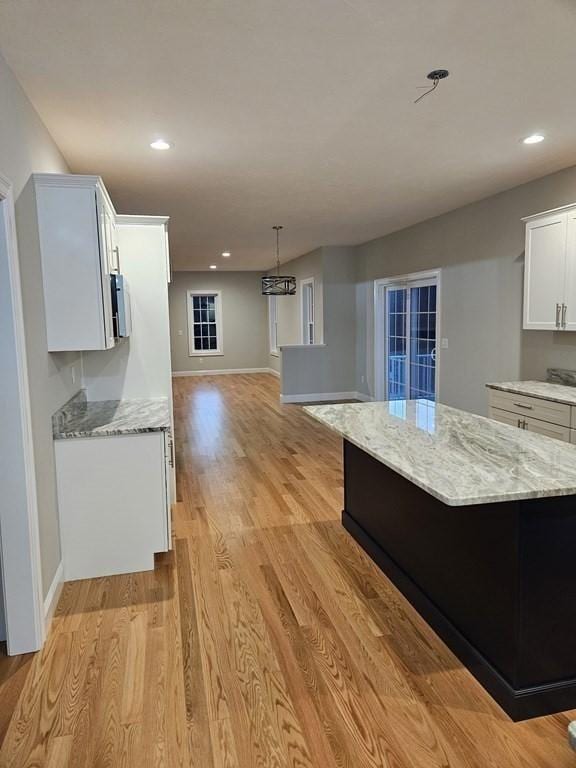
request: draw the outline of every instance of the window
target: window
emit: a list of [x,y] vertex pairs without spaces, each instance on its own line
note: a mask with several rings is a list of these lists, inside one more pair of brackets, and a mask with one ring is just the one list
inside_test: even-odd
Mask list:
[[302,344],[315,344],[315,329],[314,314],[315,310],[314,303],[314,278],[308,278],[301,281],[301,301],[302,323]]
[[189,356],[222,355],[221,293],[217,291],[210,292],[188,291],[188,298]]
[[271,295],[269,298],[268,316],[269,322],[269,343],[270,353],[274,355],[278,355],[278,313],[277,296]]

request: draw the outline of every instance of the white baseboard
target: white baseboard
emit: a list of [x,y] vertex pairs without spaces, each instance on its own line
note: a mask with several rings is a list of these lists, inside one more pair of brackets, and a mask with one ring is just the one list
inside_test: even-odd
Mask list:
[[52,619],[57,607],[64,583],[64,576],[63,563],[60,562],[51,585],[44,601],[44,617],[46,633],[49,631]]
[[272,368],[269,368],[268,370],[267,368],[267,372],[279,378],[280,378],[280,372]]
[[358,392],[356,392],[356,399],[360,400],[362,402],[372,402],[374,401],[374,397],[370,395],[364,393]]
[[172,372],[172,377],[204,376],[237,374],[271,373],[280,376],[277,372],[269,368],[244,368],[242,369],[203,370],[193,371],[176,371]]

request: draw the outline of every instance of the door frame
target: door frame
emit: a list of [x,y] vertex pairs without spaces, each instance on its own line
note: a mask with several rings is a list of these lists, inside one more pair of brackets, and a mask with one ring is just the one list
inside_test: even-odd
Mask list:
[[12,359],[10,365],[3,367],[2,375],[6,386],[5,414],[14,414],[14,421],[9,429],[0,431],[0,475],[3,484],[10,480],[10,492],[0,497],[0,556],[8,654],[12,655],[34,651],[41,648],[45,638],[45,628],[35,467],[21,287],[12,183],[0,174],[0,235],[6,243],[5,254],[0,250],[0,274],[6,287],[6,295],[0,303],[0,327],[6,331],[6,350]]
[[436,280],[436,331],[437,349],[435,371],[436,397],[439,401],[440,387],[440,365],[441,357],[440,353],[441,343],[440,333],[441,323],[441,268],[388,277],[374,280],[373,292],[374,312],[374,325],[373,329],[374,347],[374,385],[375,401],[386,401],[387,379],[385,364],[387,340],[385,328],[386,324],[386,293],[385,288],[395,285],[402,287],[407,287],[409,283],[427,280]]
[[[299,280],[299,313],[300,331],[301,345],[314,345],[316,342],[316,299],[315,278],[313,276]],[[312,322],[314,334],[314,338],[311,343],[307,338],[305,327],[304,311],[305,307],[304,299],[305,289],[307,286],[311,286],[312,298]]]

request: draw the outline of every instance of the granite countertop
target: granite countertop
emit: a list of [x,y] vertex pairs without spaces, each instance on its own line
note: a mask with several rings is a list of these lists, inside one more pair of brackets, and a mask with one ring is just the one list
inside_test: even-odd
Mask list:
[[489,383],[485,385],[489,388],[516,394],[525,395],[576,406],[576,387],[549,382],[541,381],[514,381],[508,382]]
[[307,413],[402,476],[448,505],[457,506],[576,494],[576,446],[503,424],[490,419],[424,400],[344,404],[304,407]]
[[86,438],[90,437],[132,434],[170,430],[171,424],[168,398],[156,398],[125,400],[87,401],[82,391],[53,415],[53,439]]

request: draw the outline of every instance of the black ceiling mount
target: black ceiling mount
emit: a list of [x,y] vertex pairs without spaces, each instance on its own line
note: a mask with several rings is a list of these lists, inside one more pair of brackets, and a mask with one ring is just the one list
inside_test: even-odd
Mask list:
[[437,69],[433,70],[427,74],[427,79],[433,81],[432,87],[429,87],[428,90],[415,100],[414,103],[418,103],[420,101],[426,96],[437,88],[439,82],[449,76],[449,71],[445,69]]
[[449,75],[449,71],[445,69],[436,69],[427,74],[427,78],[431,80],[436,81],[447,78]]

